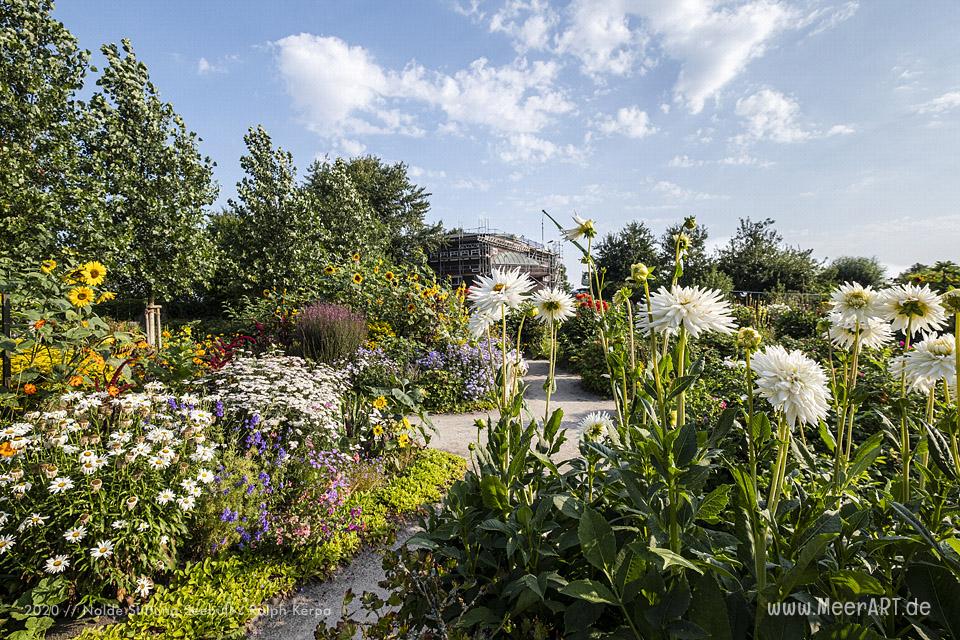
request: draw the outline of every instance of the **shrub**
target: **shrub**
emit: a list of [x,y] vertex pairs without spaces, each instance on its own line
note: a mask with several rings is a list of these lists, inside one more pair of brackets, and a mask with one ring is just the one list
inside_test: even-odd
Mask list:
[[329,364],[340,362],[353,354],[366,338],[367,326],[364,317],[344,306],[324,303],[315,303],[302,310],[296,319],[299,342],[303,354],[306,358]]

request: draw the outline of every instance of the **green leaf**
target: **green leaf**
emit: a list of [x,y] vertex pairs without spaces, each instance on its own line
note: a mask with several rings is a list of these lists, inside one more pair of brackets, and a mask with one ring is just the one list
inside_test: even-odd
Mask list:
[[601,514],[586,506],[578,527],[578,536],[584,557],[595,567],[605,571],[610,569],[616,561],[617,553],[616,542],[613,530]]
[[841,570],[830,573],[829,580],[837,586],[843,588],[855,596],[866,595],[883,595],[887,592],[881,582],[865,572],[853,570]]
[[593,603],[607,604],[615,606],[619,606],[617,598],[606,586],[599,582],[592,580],[577,580],[571,582],[561,589],[560,593],[582,600]]
[[703,498],[697,511],[696,518],[702,520],[709,522],[718,522],[719,516],[728,504],[732,485],[720,485]]
[[669,549],[657,547],[650,547],[648,550],[663,560],[663,565],[662,570],[665,571],[672,566],[679,566],[690,569],[700,574],[704,571],[685,558]]
[[693,460],[696,455],[698,449],[697,442],[697,431],[694,423],[688,423],[680,427],[679,432],[673,443],[674,464],[678,467],[685,467]]
[[949,637],[960,638],[960,583],[954,575],[941,566],[925,563],[918,563],[910,566],[907,571],[907,583],[913,596],[921,602],[928,603],[931,608],[930,616],[942,625],[948,632]]
[[509,511],[509,504],[506,486],[498,476],[490,475],[486,475],[481,478],[480,485],[482,502],[486,508],[505,513]]

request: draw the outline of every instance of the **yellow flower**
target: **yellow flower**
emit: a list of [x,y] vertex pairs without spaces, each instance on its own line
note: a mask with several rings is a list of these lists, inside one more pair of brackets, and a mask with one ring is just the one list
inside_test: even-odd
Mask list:
[[86,263],[82,268],[80,273],[81,277],[86,284],[92,286],[98,286],[104,281],[107,271],[103,264],[97,261],[92,261]]
[[81,308],[90,305],[94,299],[94,292],[90,287],[84,286],[80,286],[71,290],[68,294],[68,300],[76,307]]
[[400,448],[406,448],[408,445],[410,440],[409,436],[405,433],[401,433],[397,438],[397,443]]
[[394,273],[391,271],[387,271],[385,274],[385,278],[389,281],[393,281],[395,277]]
[[355,273],[353,276],[353,282],[358,285],[362,283],[363,281],[363,276],[359,273]]
[[358,253],[354,253],[352,256],[352,260],[355,262],[359,262],[361,258],[360,254]]
[[384,430],[382,426],[382,425],[377,424],[376,426],[375,424],[372,431],[374,436],[379,437],[383,436]]
[[68,385],[72,387],[80,387],[83,383],[83,378],[78,375],[72,375],[68,381]]
[[23,386],[23,390],[26,395],[33,395],[37,393],[37,386],[32,383],[28,383]]
[[380,396],[374,399],[372,404],[375,409],[382,410],[386,408],[388,403],[384,396]]
[[8,458],[13,456],[18,452],[10,443],[5,441],[6,442],[0,443],[0,456]]
[[57,264],[55,260],[50,259],[42,262],[41,265],[41,271],[46,274],[50,273],[56,268]]
[[100,304],[104,302],[108,302],[114,300],[116,297],[116,293],[108,291],[103,291],[97,299],[97,304]]
[[332,275],[336,273],[336,268],[332,265],[327,265],[324,269],[324,273],[327,275]]

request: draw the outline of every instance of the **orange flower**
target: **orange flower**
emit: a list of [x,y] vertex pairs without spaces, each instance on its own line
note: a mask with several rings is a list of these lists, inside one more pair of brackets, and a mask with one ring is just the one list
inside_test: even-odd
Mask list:
[[5,441],[6,442],[0,443],[0,456],[8,458],[16,454],[16,450],[10,443]]
[[26,395],[33,395],[37,393],[37,386],[32,383],[28,383],[24,385],[23,390]]
[[114,385],[110,385],[107,389],[108,394],[112,397],[117,397],[120,393],[120,389]]
[[33,323],[33,327],[36,331],[37,330],[41,329],[47,322],[47,320],[45,319],[40,319]]
[[72,375],[68,381],[68,385],[72,387],[80,387],[83,383],[83,378],[78,375]]

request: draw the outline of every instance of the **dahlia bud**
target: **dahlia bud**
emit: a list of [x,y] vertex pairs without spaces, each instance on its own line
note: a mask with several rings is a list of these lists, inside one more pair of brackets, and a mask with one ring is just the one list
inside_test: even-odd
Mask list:
[[762,340],[761,334],[756,330],[750,327],[744,327],[739,330],[737,336],[737,345],[741,348],[752,351],[758,348]]
[[91,483],[91,491],[95,493],[99,491],[102,487],[103,483],[101,479],[94,479]]
[[631,273],[630,278],[634,283],[640,284],[646,281],[652,273],[653,269],[648,267],[642,263],[635,263],[631,265],[630,271]]
[[683,227],[686,229],[691,230],[695,229],[697,225],[695,216],[689,216],[685,218]]
[[960,289],[952,289],[943,294],[941,300],[943,305],[951,314],[960,315]]
[[675,236],[676,242],[681,252],[686,252],[689,248],[691,240],[689,236],[685,233],[680,233]]

